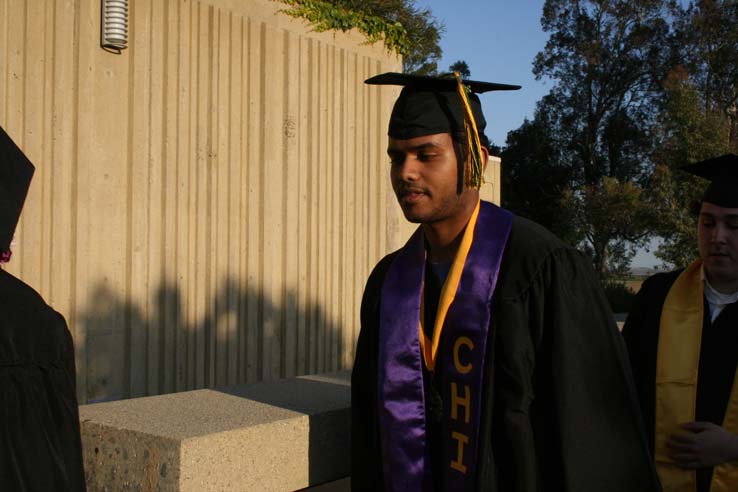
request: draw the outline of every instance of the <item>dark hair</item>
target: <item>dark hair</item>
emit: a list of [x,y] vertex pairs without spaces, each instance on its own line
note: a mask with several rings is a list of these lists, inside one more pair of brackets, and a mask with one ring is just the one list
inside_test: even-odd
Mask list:
[[703,200],[695,200],[690,203],[689,208],[690,215],[694,217],[698,217],[701,211],[702,201]]
[[[457,159],[458,175],[460,178],[457,185],[457,192],[460,193],[463,191],[464,183],[463,175],[464,173],[465,163],[468,156],[468,150],[466,146],[466,133],[463,129],[452,133],[451,134],[454,150]],[[479,133],[480,145],[489,151],[490,142],[488,138],[484,133]]]
[[[459,130],[451,134],[457,159],[460,164],[463,164],[467,158],[468,150],[465,145],[466,141],[466,132],[463,130]],[[484,133],[479,133],[480,144],[489,151],[490,141]]]

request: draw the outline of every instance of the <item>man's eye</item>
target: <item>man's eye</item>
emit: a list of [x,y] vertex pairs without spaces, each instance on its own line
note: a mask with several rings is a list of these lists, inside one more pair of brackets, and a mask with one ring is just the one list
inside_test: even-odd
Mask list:
[[435,154],[419,154],[418,156],[418,160],[422,162],[426,162],[431,161],[434,157],[435,159]]

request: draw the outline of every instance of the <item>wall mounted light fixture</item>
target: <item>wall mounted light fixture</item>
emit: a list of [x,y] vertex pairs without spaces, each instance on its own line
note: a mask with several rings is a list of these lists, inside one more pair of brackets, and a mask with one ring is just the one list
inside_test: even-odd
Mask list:
[[128,40],[128,24],[129,0],[101,0],[101,46],[106,50],[120,54],[122,50],[127,48]]

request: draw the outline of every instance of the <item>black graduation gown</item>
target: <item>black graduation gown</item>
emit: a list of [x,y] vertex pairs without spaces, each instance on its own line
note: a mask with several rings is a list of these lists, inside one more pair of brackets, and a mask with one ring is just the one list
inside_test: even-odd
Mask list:
[[[510,492],[570,491],[629,492],[660,490],[648,451],[623,343],[606,300],[587,259],[534,222],[516,217],[505,249],[494,299],[485,374],[476,490]],[[368,279],[361,308],[361,328],[352,377],[352,491],[383,491],[382,462],[379,442],[377,404],[377,366],[380,290],[385,274],[395,254],[383,258]]]
[[[658,339],[662,309],[669,290],[682,270],[654,275],[645,281],[636,297],[634,304],[623,328],[623,334],[628,350],[637,391],[647,433],[649,448],[652,452],[654,445],[655,411],[655,381]],[[703,300],[705,314],[698,372],[696,415],[697,421],[706,421],[722,425],[738,362],[738,303],[726,306],[713,323],[710,319],[708,304]],[[697,471],[697,492],[708,492],[713,468],[706,468]]]
[[84,492],[85,488],[75,384],[74,350],[71,337],[64,318],[45,303],[33,289],[5,271],[0,270],[0,492]]

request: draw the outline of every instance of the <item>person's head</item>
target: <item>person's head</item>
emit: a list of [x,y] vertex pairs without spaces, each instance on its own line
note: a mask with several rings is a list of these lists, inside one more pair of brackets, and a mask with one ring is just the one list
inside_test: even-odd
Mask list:
[[727,154],[722,156],[693,164],[682,168],[686,171],[712,181],[704,193],[699,207],[698,226],[698,246],[704,269],[710,283],[717,289],[724,292],[738,292],[738,155]]
[[394,105],[389,124],[389,137],[388,152],[391,162],[390,176],[395,193],[405,216],[411,222],[431,224],[468,213],[478,200],[478,191],[488,156],[488,141],[484,133],[486,123],[477,93],[493,90],[515,90],[517,86],[471,81],[464,81],[462,87],[460,79],[416,76],[404,74],[388,73],[367,79],[366,84],[403,85],[403,90]]
[[11,252],[10,246],[30,184],[31,179],[34,172],[34,167],[3,129],[0,126],[0,264],[9,261]]
[[738,291],[738,207],[722,207],[703,200],[700,210],[698,222],[698,238],[700,257],[702,258],[705,271],[711,283],[716,289],[727,292]]
[[[479,195],[478,188],[464,185],[464,169],[460,158],[459,143],[454,140],[451,133],[436,133],[405,139],[389,138],[388,153],[391,162],[390,177],[394,191],[405,216],[410,222],[431,224],[450,219],[459,214],[463,214],[476,204]],[[487,162],[487,149],[482,148],[482,158]]]

